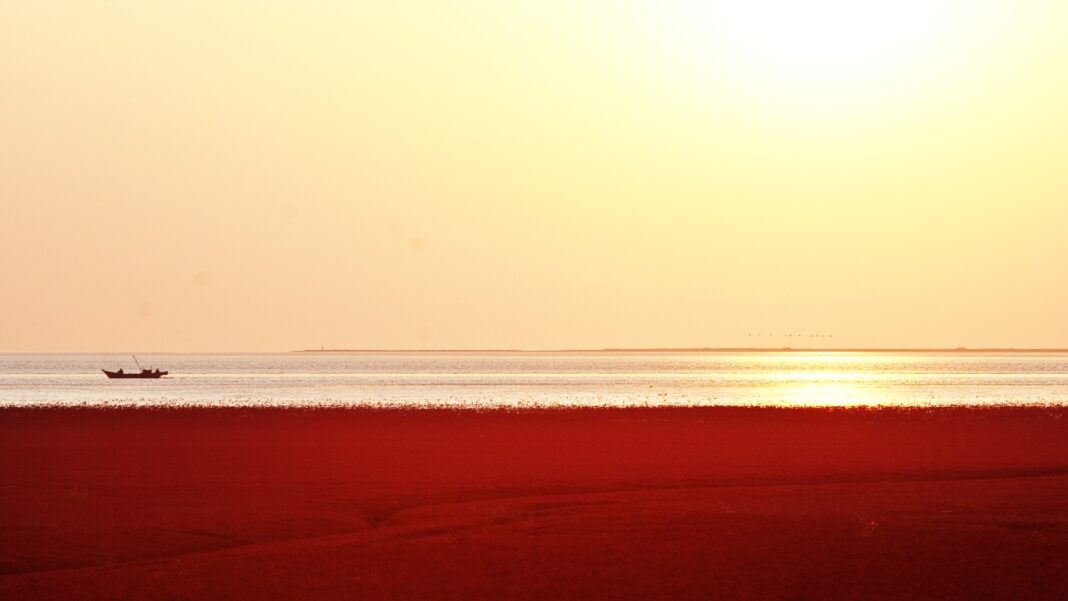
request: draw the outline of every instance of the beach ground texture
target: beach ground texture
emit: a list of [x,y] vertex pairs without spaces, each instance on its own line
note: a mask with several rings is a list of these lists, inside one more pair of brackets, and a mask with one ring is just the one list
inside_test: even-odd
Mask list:
[[0,408],[0,599],[191,599],[195,598],[408,599],[1064,599],[1068,593],[1068,419],[1063,408],[1027,407],[900,409],[731,408],[435,409],[166,408]]

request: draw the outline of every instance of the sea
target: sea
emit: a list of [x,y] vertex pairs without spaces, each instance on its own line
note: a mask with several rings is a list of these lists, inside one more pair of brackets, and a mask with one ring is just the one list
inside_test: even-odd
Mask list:
[[304,352],[257,354],[138,354],[140,365],[168,370],[171,374],[159,380],[108,380],[100,369],[137,371],[133,357],[121,354],[0,354],[0,405],[201,405],[214,406],[277,405],[334,406],[355,405],[504,407],[555,406],[777,405],[786,406],[1068,404],[1068,353],[978,352],[638,352]]

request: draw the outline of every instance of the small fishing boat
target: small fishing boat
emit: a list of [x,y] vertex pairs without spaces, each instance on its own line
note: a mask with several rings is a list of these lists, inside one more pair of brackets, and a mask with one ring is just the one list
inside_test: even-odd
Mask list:
[[135,355],[131,355],[137,365],[139,372],[126,372],[121,368],[116,371],[102,370],[109,379],[157,379],[168,374],[168,371],[162,371],[157,368],[151,370],[142,368]]

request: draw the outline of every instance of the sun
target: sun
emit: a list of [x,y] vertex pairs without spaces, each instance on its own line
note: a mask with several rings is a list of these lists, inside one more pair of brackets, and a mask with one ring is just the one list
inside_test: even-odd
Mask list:
[[712,73],[766,94],[786,95],[794,99],[848,99],[857,95],[884,93],[920,74],[942,58],[955,41],[954,13],[950,4],[936,0],[727,0],[719,2],[684,1],[663,3],[657,25],[666,45],[673,49],[674,61],[683,71]]

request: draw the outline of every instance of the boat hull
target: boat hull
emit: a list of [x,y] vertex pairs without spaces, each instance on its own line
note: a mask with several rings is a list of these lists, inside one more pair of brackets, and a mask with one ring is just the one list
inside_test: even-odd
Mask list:
[[124,373],[115,372],[106,370],[102,370],[109,379],[157,379],[170,373],[166,371],[152,371]]

